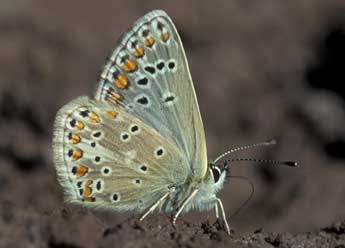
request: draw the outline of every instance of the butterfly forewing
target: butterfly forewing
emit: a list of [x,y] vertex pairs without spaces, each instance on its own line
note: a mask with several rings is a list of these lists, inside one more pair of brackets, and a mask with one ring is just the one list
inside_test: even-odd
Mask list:
[[108,60],[100,77],[99,87],[95,99],[101,101],[108,102],[119,106],[148,125],[178,147],[188,162],[194,179],[204,178],[207,168],[207,162],[205,136],[198,105],[182,44],[172,21],[163,11],[156,10],[149,13],[137,21],[131,29],[125,34]]
[[98,102],[84,97],[80,97],[63,107],[59,112],[56,119],[53,145],[54,149],[54,158],[60,182],[65,190],[67,201],[86,204],[93,207],[113,209],[117,211],[134,211],[141,212],[153,204],[172,187],[183,184],[190,173],[190,169],[183,155],[176,146],[138,118],[134,117],[121,108],[105,102]]

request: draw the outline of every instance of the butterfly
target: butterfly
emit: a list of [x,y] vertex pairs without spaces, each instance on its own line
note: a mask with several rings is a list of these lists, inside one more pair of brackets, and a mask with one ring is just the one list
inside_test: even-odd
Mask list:
[[156,210],[171,214],[174,226],[179,215],[194,209],[201,210],[215,209],[217,220],[220,212],[226,231],[230,235],[230,229],[226,219],[222,201],[215,195],[223,186],[229,173],[229,167],[215,165],[220,158],[224,157],[227,153],[208,164],[205,135],[197,100],[182,43],[173,22],[164,11],[154,10],[142,17],[125,33],[108,59],[99,77],[98,88],[93,99],[83,96],[73,100],[58,111],[55,122],[53,144],[54,160],[59,182],[64,190],[66,201],[95,209],[108,209],[118,212],[142,213],[141,221]]

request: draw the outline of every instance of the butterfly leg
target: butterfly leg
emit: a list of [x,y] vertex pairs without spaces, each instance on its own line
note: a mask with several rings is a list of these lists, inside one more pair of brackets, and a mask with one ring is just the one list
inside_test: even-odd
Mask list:
[[167,198],[169,196],[170,192],[168,192],[162,196],[157,202],[153,204],[147,212],[144,212],[146,213],[142,215],[139,220],[142,221],[151,213]]
[[227,222],[225,213],[222,202],[221,201],[219,198],[216,198],[217,203],[216,204],[218,203],[220,208],[223,221],[224,222],[227,234],[229,235],[231,234],[229,226]]
[[178,217],[182,212],[185,207],[195,195],[198,191],[200,189],[195,189],[184,201],[179,209],[178,209],[177,213],[173,216],[172,223],[175,228],[176,222],[176,221]]
[[218,204],[216,200],[215,207],[215,215],[218,222],[219,216]]

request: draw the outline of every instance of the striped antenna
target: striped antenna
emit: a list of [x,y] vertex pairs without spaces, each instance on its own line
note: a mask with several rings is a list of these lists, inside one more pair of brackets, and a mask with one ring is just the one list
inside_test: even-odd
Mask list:
[[231,149],[228,151],[227,151],[216,158],[213,163],[216,164],[219,160],[232,153],[234,153],[240,151],[245,150],[262,146],[267,146],[274,145],[276,144],[276,140],[273,139],[265,142],[262,142],[254,144],[248,145],[243,146]]
[[275,160],[263,159],[245,158],[236,158],[227,160],[229,162],[239,162],[243,161],[248,162],[256,162],[270,164],[276,164],[285,165],[291,167],[298,167],[298,163],[294,161],[283,161]]

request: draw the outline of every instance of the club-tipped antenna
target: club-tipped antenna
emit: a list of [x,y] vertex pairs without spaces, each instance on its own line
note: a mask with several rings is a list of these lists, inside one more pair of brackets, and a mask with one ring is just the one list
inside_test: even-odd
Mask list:
[[255,162],[259,163],[274,164],[285,165],[291,167],[298,167],[298,163],[294,161],[281,161],[277,160],[263,159],[245,158],[236,158],[232,159],[229,159],[226,161],[231,162]]
[[257,143],[243,146],[231,149],[228,151],[227,151],[216,158],[213,163],[215,164],[220,160],[229,154],[236,152],[253,148],[263,146],[267,146],[274,145],[276,144],[276,140],[273,139],[265,142],[263,142]]

